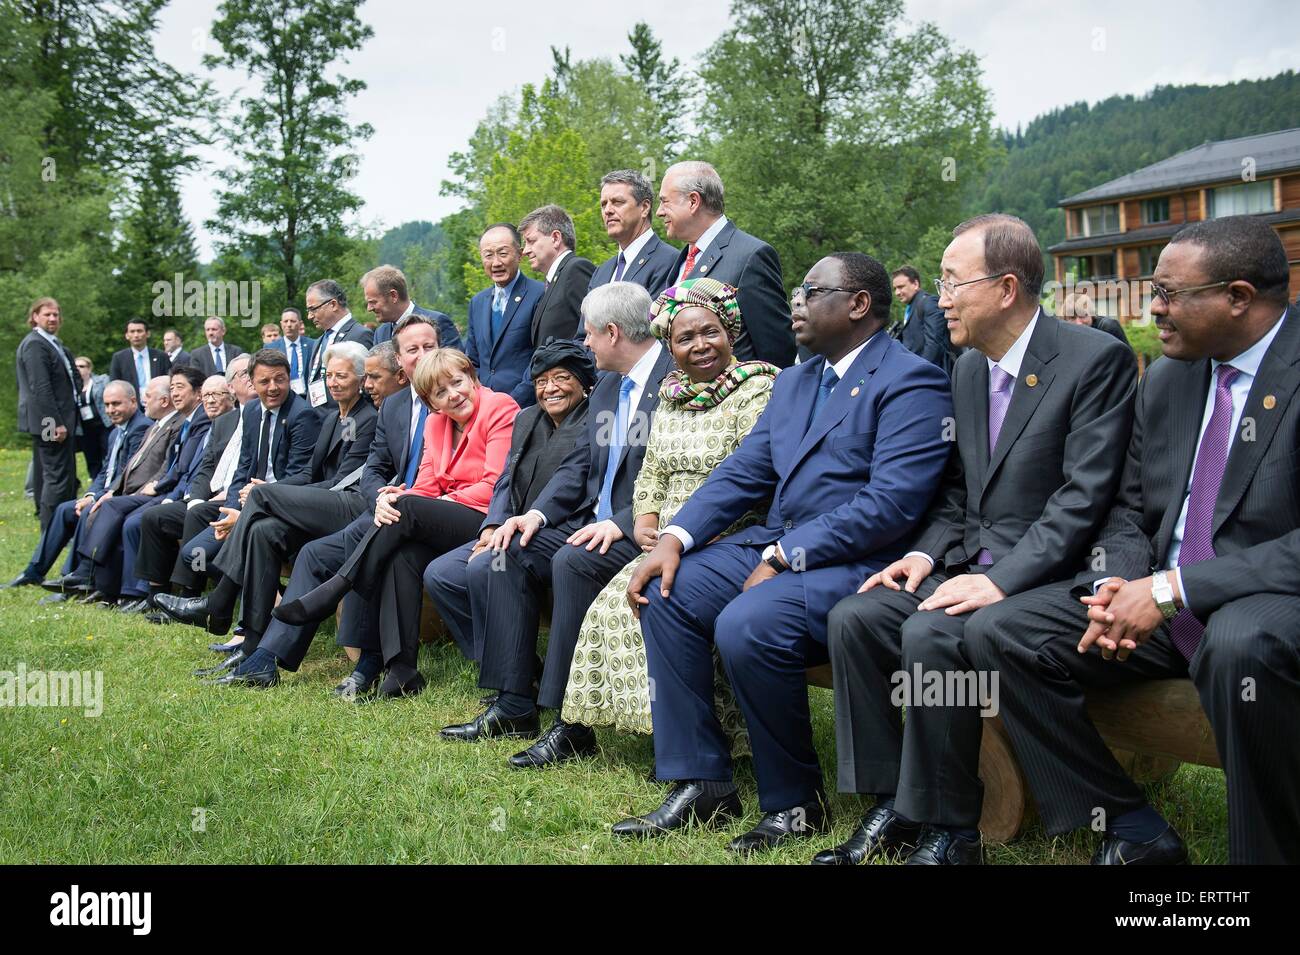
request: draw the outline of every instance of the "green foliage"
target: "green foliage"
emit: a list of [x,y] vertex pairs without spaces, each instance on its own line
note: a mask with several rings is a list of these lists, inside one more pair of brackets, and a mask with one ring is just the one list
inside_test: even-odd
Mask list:
[[359,0],[223,0],[211,32],[223,53],[205,57],[206,66],[224,66],[250,75],[260,86],[239,101],[239,113],[221,125],[222,138],[238,163],[217,173],[222,183],[217,213],[207,226],[227,240],[217,250],[223,260],[233,253],[248,259],[254,273],[269,284],[261,296],[272,313],[284,304],[298,305],[306,286],[316,279],[339,274],[352,245],[347,222],[363,202],[348,186],[358,160],[350,145],[373,132],[367,124],[351,125],[346,118],[346,101],[366,87],[363,81],[332,75],[333,61],[360,47],[374,32],[358,19]]

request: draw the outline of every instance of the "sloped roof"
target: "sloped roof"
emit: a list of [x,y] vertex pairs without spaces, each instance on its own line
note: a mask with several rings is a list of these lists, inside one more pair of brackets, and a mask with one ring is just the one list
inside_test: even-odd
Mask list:
[[1062,206],[1120,198],[1128,196],[1239,178],[1243,170],[1243,159],[1254,159],[1256,176],[1300,168],[1300,127],[1247,137],[1206,143],[1059,201]]
[[[1118,247],[1153,243],[1170,238],[1183,228],[1185,224],[1159,224],[1125,232],[1093,237],[1077,237],[1054,244],[1047,250],[1053,254],[1067,254],[1084,250],[1109,251]],[[1262,221],[1275,227],[1300,222],[1300,209],[1287,209],[1276,212],[1256,214]]]

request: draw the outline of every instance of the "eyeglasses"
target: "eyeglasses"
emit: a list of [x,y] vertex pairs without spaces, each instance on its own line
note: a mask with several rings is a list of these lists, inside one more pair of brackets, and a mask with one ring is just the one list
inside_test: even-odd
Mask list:
[[941,279],[935,279],[935,287],[938,294],[941,298],[946,292],[951,297],[959,287],[1002,277],[1008,273],[998,273],[961,282],[955,283]]
[[831,292],[844,292],[855,293],[866,290],[837,287],[826,287],[813,285],[805,282],[794,287],[790,294],[790,303],[794,304],[798,298],[802,298],[807,302],[819,295]]
[[1230,280],[1177,289],[1169,289],[1159,284],[1153,283],[1151,287],[1153,295],[1161,300],[1165,305],[1169,305],[1176,296],[1188,293],[1192,293],[1225,286],[1231,284]]
[[210,400],[214,400],[223,398],[229,395],[229,391],[221,391],[217,392],[207,392],[201,393],[201,399],[205,401]]
[[314,306],[309,305],[305,307],[308,315],[311,315],[331,302],[336,300],[332,298],[324,301]]
[[540,390],[552,384],[562,387],[572,383],[575,379],[573,375],[567,372],[558,372],[535,379],[535,387]]

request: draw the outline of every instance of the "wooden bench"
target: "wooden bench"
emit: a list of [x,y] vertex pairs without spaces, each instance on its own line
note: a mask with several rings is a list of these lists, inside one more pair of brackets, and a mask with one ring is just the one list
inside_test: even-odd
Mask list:
[[[1123,767],[1139,782],[1153,782],[1170,776],[1182,762],[1214,767],[1220,766],[1213,733],[1190,679],[1164,679],[1114,689],[1089,691],[1086,705],[1095,724]],[[985,788],[980,828],[985,840],[1003,844],[1015,838],[1034,811],[1032,799],[1005,728],[998,717],[985,718],[978,771]],[[831,688],[831,667],[827,664],[807,670],[809,685]]]

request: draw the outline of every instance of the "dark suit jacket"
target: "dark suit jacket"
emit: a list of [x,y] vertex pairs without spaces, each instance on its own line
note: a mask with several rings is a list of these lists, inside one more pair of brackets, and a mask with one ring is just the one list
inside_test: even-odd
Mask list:
[[[111,356],[109,374],[111,380],[124,380],[134,385],[138,384],[137,380],[134,354],[131,348],[127,347],[116,352]],[[149,378],[168,375],[172,364],[165,352],[160,349],[149,347],[148,351],[149,369]]]
[[[213,359],[210,345],[206,341],[190,352],[190,362],[204,372],[205,377],[209,377],[217,372]],[[227,341],[223,345],[226,366],[234,358],[245,353],[243,349]]]
[[[796,351],[791,321],[791,312],[784,288],[779,257],[770,245],[739,229],[729,220],[716,238],[697,259],[691,273],[684,278],[712,277],[736,288],[744,328],[732,349],[740,361],[761,359],[783,368],[794,363]],[[674,281],[688,254],[689,246],[679,252],[677,261],[669,277],[669,285]]]
[[988,576],[1007,596],[1071,576],[1114,499],[1131,428],[1136,369],[1132,350],[1040,311],[1017,378],[993,455],[988,451],[989,368],[985,354],[972,349],[958,361],[952,378],[957,433],[942,491],[932,507],[912,548],[926,553],[952,573],[962,573],[983,547],[994,557]]
[[211,484],[215,470],[225,449],[237,428],[242,411],[238,408],[234,408],[211,423],[210,436],[199,466],[192,476],[187,489],[177,488],[173,496],[187,499],[207,500],[213,495]]
[[[368,350],[373,346],[374,333],[352,317],[340,334],[331,334],[329,340],[330,346],[347,341],[357,342]],[[326,336],[323,330],[320,336],[314,341],[312,359],[309,363],[308,369],[304,374],[304,380],[308,382],[324,375],[323,367],[318,366],[324,361],[325,355],[320,348]],[[329,404],[332,408],[332,399]],[[335,331],[339,328],[336,324]]]
[[183,422],[177,430],[176,440],[172,444],[167,456],[168,465],[165,473],[157,482],[155,488],[156,493],[160,498],[170,496],[173,491],[177,491],[181,483],[197,469],[206,442],[205,440],[212,424],[201,404],[200,404],[194,412],[184,443],[180,439],[180,433],[183,428]]
[[193,364],[193,358],[190,352],[182,348],[176,355],[174,359],[169,359],[171,364],[171,368],[177,368],[187,364]]
[[[414,314],[421,314],[434,319],[438,327],[439,346],[464,350],[458,328],[449,316],[439,311],[426,309],[416,305],[412,308]],[[396,322],[381,322],[374,331],[374,344],[379,344],[392,339]]]
[[500,526],[510,517],[526,513],[584,433],[589,401],[585,399],[571,411],[558,429],[554,426],[549,416],[538,405],[524,410],[515,417],[510,448],[505,467],[495,486],[483,528]]
[[955,360],[943,312],[939,307],[937,298],[919,290],[913,300],[910,318],[905,325],[899,322],[897,336],[899,341],[912,352],[951,373]]
[[163,476],[167,467],[168,453],[183,423],[184,417],[174,412],[165,424],[155,422],[149,431],[155,433],[151,440],[150,433],[146,433],[137,451],[122,469],[110,490],[117,496],[131,495],[136,493],[147,484]]
[[[679,250],[652,234],[640,252],[635,261],[627,263],[621,280],[639,283],[654,297],[664,290],[675,278],[680,267]],[[617,254],[598,265],[589,282],[588,290],[612,282],[617,263]]]
[[1121,323],[1112,318],[1101,316],[1094,316],[1092,327],[1096,330],[1104,332],[1110,335],[1126,346],[1132,348]]
[[384,399],[379,410],[374,435],[360,483],[360,491],[372,511],[380,488],[400,483],[405,472],[412,438],[411,427],[412,390],[408,387]]
[[277,483],[292,485],[312,485],[328,489],[338,479],[365,465],[374,436],[378,414],[364,394],[353,408],[349,419],[352,423],[350,427],[341,426],[337,406],[323,414],[319,434],[313,449],[309,470],[287,476]]
[[[321,426],[321,417],[305,398],[290,391],[275,421],[272,455],[268,462],[275,475],[277,481],[292,478],[295,474],[309,472],[314,448]],[[256,467],[263,409],[260,401],[251,401],[242,411],[244,421],[240,457],[226,496],[226,506],[239,508],[239,492],[254,474]]]
[[[311,367],[316,341],[308,337],[304,334],[297,339],[300,346],[300,376],[305,380]],[[280,351],[289,357],[287,341],[282,337],[265,346]]]
[[[592,521],[605,475],[610,447],[609,430],[617,414],[622,375],[605,373],[594,387],[588,399],[588,411],[581,438],[534,501],[533,507],[545,515],[548,526],[577,528]],[[628,438],[618,463],[611,495],[612,518],[629,540],[632,536],[634,519],[632,501],[635,479],[641,467],[662,380],[675,367],[669,350],[663,346],[629,423]]]
[[[1216,558],[1180,568],[1188,604],[1202,621],[1228,601],[1258,593],[1295,594],[1300,575],[1300,482],[1297,478],[1300,446],[1300,313],[1290,312],[1266,353],[1249,392],[1238,431],[1231,445],[1213,519],[1212,540]],[[1096,542],[1107,558],[1104,572],[1090,568],[1075,579],[1086,585],[1106,575],[1136,580],[1166,566],[1170,542],[1190,482],[1206,397],[1213,385],[1210,360],[1186,362],[1161,357],[1150,365],[1138,387],[1133,432],[1117,499]]]
[[824,359],[801,363],[778,374],[770,401],[752,431],[678,511],[672,523],[689,532],[699,548],[750,511],[760,511],[771,501],[764,525],[747,528],[728,539],[764,546],[777,540],[792,567],[802,567],[810,623],[816,636],[822,635],[830,608],[871,574],[906,552],[913,530],[926,511],[939,484],[950,449],[943,433],[944,421],[953,414],[949,379],[940,369],[914,355],[887,334],[877,332],[862,349],[817,416],[810,421],[825,364]]
[[[137,451],[145,434],[155,423],[142,412],[138,410],[135,415],[127,424],[123,438],[125,442],[119,461],[118,471],[113,482],[116,486],[118,476]],[[107,436],[103,466],[93,480],[86,493],[97,498],[108,490],[107,479],[107,472],[112,449],[113,434],[111,430]]]
[[588,259],[578,257],[571,252],[559,262],[554,281],[544,287],[543,293],[533,313],[531,323],[531,340],[534,348],[544,344],[549,338],[568,339],[582,337],[580,307],[594,272],[594,266]]
[[478,292],[469,302],[469,321],[465,352],[477,368],[480,381],[491,390],[510,394],[523,409],[536,403],[535,391],[528,373],[533,350],[531,325],[533,313],[543,293],[543,284],[518,273],[509,289],[504,320],[499,337],[493,340],[491,310],[494,286]]
[[18,431],[39,436],[47,419],[68,429],[70,441],[79,421],[76,393],[63,360],[64,356],[75,371],[74,357],[65,345],[62,357],[58,349],[33,328],[23,339],[17,351],[16,366],[19,398],[18,405]]

